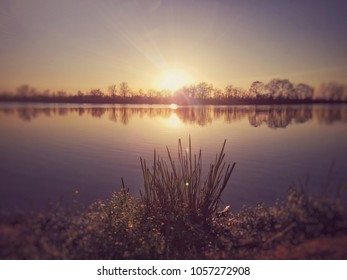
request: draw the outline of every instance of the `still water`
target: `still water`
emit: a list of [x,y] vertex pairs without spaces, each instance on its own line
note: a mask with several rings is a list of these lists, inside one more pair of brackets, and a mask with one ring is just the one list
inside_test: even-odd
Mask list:
[[241,106],[197,106],[193,107],[153,106],[67,105],[43,104],[0,104],[0,210],[10,210],[43,209],[49,201],[60,201],[68,204],[78,194],[78,199],[84,203],[90,203],[98,199],[108,198],[111,193],[120,189],[122,176],[131,193],[138,195],[142,185],[142,177],[140,157],[152,162],[154,148],[161,156],[166,156],[166,146],[176,154],[178,138],[187,147],[190,134],[194,152],[202,151],[204,168],[208,168],[226,138],[226,161],[237,163],[223,198],[223,203],[230,204],[235,211],[244,205],[251,205],[259,202],[272,203],[278,198],[283,198],[291,185],[304,186],[311,193],[334,194],[339,186],[347,184],[347,105]]

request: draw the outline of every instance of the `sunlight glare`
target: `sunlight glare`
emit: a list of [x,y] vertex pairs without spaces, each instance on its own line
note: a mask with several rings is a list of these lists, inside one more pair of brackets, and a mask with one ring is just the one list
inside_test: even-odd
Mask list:
[[162,74],[159,80],[159,86],[161,89],[165,89],[169,90],[174,91],[178,89],[187,84],[189,79],[187,74],[180,70],[171,70],[163,73]]
[[173,127],[177,127],[181,125],[181,121],[177,115],[176,113],[172,113],[168,119],[165,119],[165,123],[170,126]]
[[176,110],[178,108],[177,104],[173,104],[175,103],[169,105],[170,110],[171,109]]

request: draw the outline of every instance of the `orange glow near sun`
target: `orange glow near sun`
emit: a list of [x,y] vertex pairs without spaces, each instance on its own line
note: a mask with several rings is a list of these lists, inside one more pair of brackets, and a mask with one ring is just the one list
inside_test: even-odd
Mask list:
[[189,83],[190,78],[189,78],[188,74],[183,71],[178,69],[174,69],[174,70],[163,71],[158,80],[158,85],[160,89],[165,89],[169,90],[174,91],[180,88]]

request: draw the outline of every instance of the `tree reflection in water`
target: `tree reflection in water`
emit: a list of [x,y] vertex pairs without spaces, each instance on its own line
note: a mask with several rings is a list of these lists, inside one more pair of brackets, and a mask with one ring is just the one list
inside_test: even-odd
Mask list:
[[265,125],[271,128],[284,128],[293,123],[304,123],[310,120],[316,120],[320,124],[330,124],[336,122],[347,122],[347,106],[343,105],[287,105],[275,106],[202,106],[180,107],[175,108],[167,106],[162,107],[152,106],[145,107],[133,106],[101,107],[50,107],[42,108],[36,107],[0,108],[0,115],[17,115],[22,121],[31,121],[39,117],[64,116],[71,114],[76,114],[79,116],[91,116],[94,118],[100,118],[107,116],[110,121],[127,125],[135,115],[141,118],[145,117],[154,118],[160,117],[168,120],[173,112],[181,122],[185,124],[191,124],[200,126],[204,126],[218,120],[222,120],[227,123],[237,122],[243,119],[247,119],[250,125],[256,127]]

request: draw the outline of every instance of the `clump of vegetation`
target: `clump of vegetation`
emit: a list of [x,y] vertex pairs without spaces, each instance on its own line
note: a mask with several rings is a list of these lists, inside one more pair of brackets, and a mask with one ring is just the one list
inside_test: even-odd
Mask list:
[[207,221],[216,212],[221,195],[229,180],[236,163],[226,166],[224,159],[225,155],[224,151],[226,140],[223,145],[220,154],[216,156],[215,163],[211,165],[206,180],[202,182],[202,164],[201,149],[198,156],[192,154],[191,140],[189,138],[189,144],[188,151],[183,152],[181,141],[179,139],[178,150],[178,159],[177,163],[174,161],[168,148],[167,152],[169,160],[168,163],[154,153],[154,163],[152,169],[148,168],[145,160],[141,159],[141,163],[144,180],[144,193],[141,197],[147,211],[154,212],[161,211],[165,217],[187,215],[187,218]]
[[[290,250],[297,245],[302,244],[309,240],[318,240],[326,238],[331,238],[339,236],[345,236],[347,232],[346,214],[343,206],[339,201],[328,198],[310,196],[306,192],[294,188],[290,188],[286,200],[275,204],[274,206],[267,206],[263,204],[245,208],[240,212],[213,220],[215,234],[225,240],[229,240],[225,244],[228,249],[224,248],[221,253],[224,257],[225,251],[232,252],[232,255],[237,258],[252,258],[255,256],[266,256],[270,253],[270,258],[333,258],[331,254],[319,250],[319,245],[312,251],[322,253],[321,257],[316,255],[311,256],[306,252],[302,252],[296,257],[290,255],[282,257],[281,253],[274,252],[275,249],[282,248],[288,248],[285,250]],[[347,258],[347,247],[344,247],[343,252],[339,251],[339,257],[343,256]],[[337,248],[330,248],[334,250]]]
[[[304,258],[347,258],[346,239],[347,233],[346,214],[342,204],[337,200],[310,197],[307,193],[293,189],[289,190],[287,200],[271,206],[259,205],[245,208],[241,211],[234,213],[227,211],[217,212],[220,197],[227,184],[234,166],[224,164],[224,144],[214,163],[210,167],[206,180],[202,180],[201,161],[201,150],[197,156],[191,155],[191,144],[189,140],[189,151],[184,153],[180,141],[178,147],[178,157],[175,161],[168,150],[168,162],[155,155],[153,165],[150,169],[145,160],[141,160],[144,179],[144,192],[139,198],[131,196],[123,183],[121,191],[114,193],[109,200],[96,202],[87,208],[76,203],[70,210],[58,205],[53,205],[43,213],[32,213],[24,215],[1,215],[0,220],[0,259],[179,259]],[[299,247],[308,242],[315,248],[309,250]],[[296,248],[296,255],[291,254],[293,248]]]
[[208,232],[210,231],[209,224],[217,210],[221,195],[227,184],[236,163],[227,165],[224,161],[225,154],[224,150],[226,142],[225,140],[220,153],[216,157],[214,164],[211,164],[206,178],[203,182],[202,175],[202,164],[201,149],[198,155],[192,155],[191,141],[189,138],[189,145],[188,150],[183,151],[181,142],[179,139],[177,161],[174,160],[168,148],[167,150],[168,162],[161,158],[154,153],[154,160],[153,167],[150,169],[147,165],[146,161],[141,159],[142,168],[144,180],[144,193],[141,197],[141,201],[143,205],[146,215],[152,216],[155,221],[159,223],[166,242],[165,251],[166,256],[172,256],[182,258],[184,249],[193,246],[192,250],[199,250],[206,245],[206,241],[212,238]]

